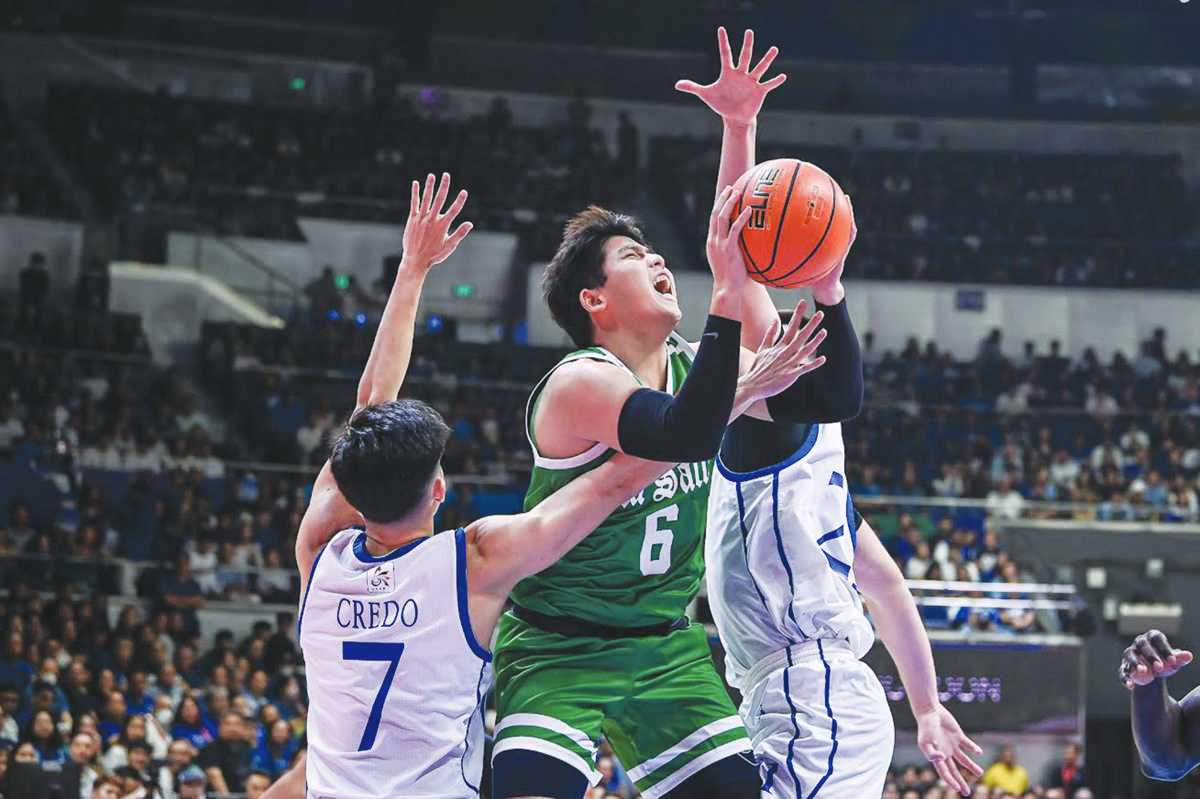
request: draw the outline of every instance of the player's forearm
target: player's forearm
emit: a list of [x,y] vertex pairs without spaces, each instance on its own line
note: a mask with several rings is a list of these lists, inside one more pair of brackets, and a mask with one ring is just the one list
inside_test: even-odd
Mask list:
[[914,715],[918,716],[936,708],[939,703],[936,681],[936,672],[929,639],[912,596],[898,568],[893,566],[893,571],[868,589],[860,584],[869,599],[871,614],[878,634],[896,665]]
[[402,260],[379,324],[369,357],[359,384],[356,404],[358,408],[396,399],[408,368],[412,353],[416,316],[428,264],[415,264]]
[[708,320],[690,371],[676,395],[644,389],[635,390],[624,402],[618,420],[618,437],[621,451],[631,455],[657,461],[671,462],[704,460],[715,456],[733,405],[738,378],[740,349],[739,344],[740,324],[713,313]]
[[844,301],[832,306],[817,306],[824,314],[823,328],[828,333],[818,352],[826,357],[826,364],[819,372],[800,377],[790,387],[765,401],[771,418],[778,421],[814,423],[840,422],[855,417],[861,409],[864,393],[860,345]]
[[[716,188],[717,196],[726,187],[734,183],[755,164],[756,134],[756,122],[744,124],[723,120],[722,148]],[[774,320],[778,319],[778,312],[765,286],[753,281],[746,281],[740,295],[743,326],[741,340],[743,346],[752,351],[756,351]]]
[[1197,761],[1197,753],[1190,752],[1185,748],[1181,734],[1183,713],[1179,704],[1168,693],[1165,680],[1157,679],[1145,686],[1135,686],[1131,692],[1131,718],[1133,735],[1146,775],[1161,780],[1177,780],[1183,777]]
[[719,194],[725,187],[733,184],[755,164],[757,125],[756,121],[745,123],[732,122],[723,118],[722,146],[715,194]]
[[622,503],[628,500],[670,468],[671,464],[645,460],[619,453],[601,466],[572,481],[526,514],[508,518],[503,527],[492,527],[481,540],[482,553],[506,576],[505,584],[513,584],[550,566],[561,558],[595,529]]

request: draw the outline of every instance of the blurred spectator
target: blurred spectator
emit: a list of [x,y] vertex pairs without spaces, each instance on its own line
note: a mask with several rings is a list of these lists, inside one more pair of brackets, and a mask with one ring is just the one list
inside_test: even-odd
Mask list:
[[176,788],[180,775],[187,769],[193,765],[196,755],[196,749],[187,740],[177,739],[171,742],[168,748],[166,761],[158,768],[156,782],[163,799],[178,799]]
[[260,799],[270,785],[273,779],[270,775],[261,771],[254,771],[247,777],[246,784],[246,799]]
[[228,711],[221,716],[218,736],[217,740],[209,744],[201,751],[197,762],[205,770],[209,783],[217,793],[231,793],[243,791],[245,780],[250,770],[251,746],[247,743],[243,717],[236,712]]
[[203,723],[199,703],[193,695],[187,695],[180,702],[174,714],[174,722],[170,731],[171,736],[176,742],[183,741],[187,743],[196,750],[201,750],[214,740],[213,735]]
[[1015,795],[1022,795],[1028,788],[1030,783],[1026,769],[1016,763],[1015,749],[1011,746],[1003,746],[999,759],[986,770],[981,779],[982,784],[993,789],[998,788],[1007,793]]
[[44,254],[40,252],[34,252],[30,256],[28,265],[19,271],[19,316],[21,328],[27,332],[33,332],[43,321],[43,308],[50,289],[50,275]]
[[64,745],[53,714],[46,710],[38,710],[32,714],[23,738],[34,746],[39,762],[45,764],[50,763],[61,764],[67,761],[67,751]]
[[1086,781],[1085,772],[1081,759],[1081,751],[1078,744],[1071,743],[1066,746],[1062,761],[1050,767],[1044,781],[1045,785],[1051,788],[1060,788],[1067,796],[1078,797],[1078,791],[1085,786]]
[[59,785],[65,799],[73,799],[77,796],[83,797],[91,796],[95,783],[103,776],[103,772],[97,761],[98,744],[92,736],[86,733],[78,732],[72,737],[69,749],[69,759],[63,766],[59,780]]
[[289,769],[297,750],[290,726],[284,719],[277,719],[270,726],[267,734],[252,754],[251,767],[256,771],[266,775],[272,781],[277,778]]
[[180,556],[177,561],[175,574],[167,580],[163,588],[163,599],[169,606],[182,612],[189,630],[194,630],[198,628],[196,609],[202,606],[204,602],[199,585],[191,573],[191,565],[189,556]]
[[125,795],[124,789],[125,785],[124,781],[120,778],[116,776],[105,776],[97,779],[93,785],[91,795],[92,799],[122,799]]
[[108,263],[100,258],[94,256],[88,259],[77,280],[76,289],[76,307],[83,311],[93,311],[106,312],[109,308],[109,296],[111,283]]
[[196,766],[189,766],[182,771],[179,776],[179,799],[204,799],[205,795],[206,779],[205,772]]
[[1013,487],[1011,477],[1005,476],[998,480],[995,487],[987,496],[988,512],[1004,519],[1015,519],[1020,517],[1025,500]]

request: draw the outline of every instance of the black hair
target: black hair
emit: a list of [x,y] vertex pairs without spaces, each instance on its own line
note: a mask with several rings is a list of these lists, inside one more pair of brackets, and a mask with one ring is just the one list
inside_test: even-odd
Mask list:
[[65,745],[55,722],[54,715],[50,710],[41,709],[31,714],[26,724],[26,728],[22,741],[28,741],[33,743],[35,747],[40,747],[42,742],[34,737],[34,728],[36,720],[40,715],[45,714],[51,719],[51,731],[46,742],[48,749],[45,754],[52,754]]
[[570,337],[576,346],[583,348],[593,345],[593,330],[590,316],[580,303],[579,295],[582,290],[596,288],[604,285],[606,278],[603,268],[603,244],[613,236],[626,236],[647,247],[645,237],[634,218],[593,205],[571,218],[565,227],[563,237],[556,253],[545,269],[542,281],[543,296],[555,321]]
[[369,521],[386,524],[403,518],[416,509],[436,471],[451,432],[439,412],[419,400],[404,399],[364,407],[353,415],[332,447],[331,469],[339,488],[351,505]]

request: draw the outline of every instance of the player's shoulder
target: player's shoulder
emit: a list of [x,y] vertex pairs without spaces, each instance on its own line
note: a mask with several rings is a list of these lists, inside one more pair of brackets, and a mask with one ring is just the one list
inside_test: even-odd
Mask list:
[[579,357],[564,361],[550,374],[542,391],[545,400],[578,398],[594,396],[597,391],[603,392],[617,386],[636,382],[629,370],[619,364],[599,355],[595,357]]

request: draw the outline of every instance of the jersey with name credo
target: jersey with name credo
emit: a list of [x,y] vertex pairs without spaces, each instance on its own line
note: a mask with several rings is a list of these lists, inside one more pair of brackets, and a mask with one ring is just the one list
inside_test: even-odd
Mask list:
[[465,533],[461,530],[425,537],[377,558],[367,551],[365,531],[350,528],[336,534],[315,560],[301,606],[298,625],[310,700],[308,722],[307,795],[312,799],[372,796],[436,797],[477,797],[482,767],[483,739],[482,701],[489,687],[491,655],[473,637],[467,613]]
[[[513,593],[515,603],[548,615],[569,616],[609,626],[634,627],[660,624],[681,617],[699,589],[703,573],[703,543],[712,461],[679,464],[625,502],[553,566],[519,583]],[[532,435],[533,411],[552,370],[534,389],[527,408],[526,425],[535,462],[523,508],[528,511],[579,476],[599,466],[614,454],[602,443],[573,458],[553,459],[541,456]],[[668,357],[666,391],[676,394],[692,364],[692,348],[674,333],[667,342]],[[585,358],[610,362],[633,374],[618,358],[603,348],[593,347],[569,353],[555,367]]]

